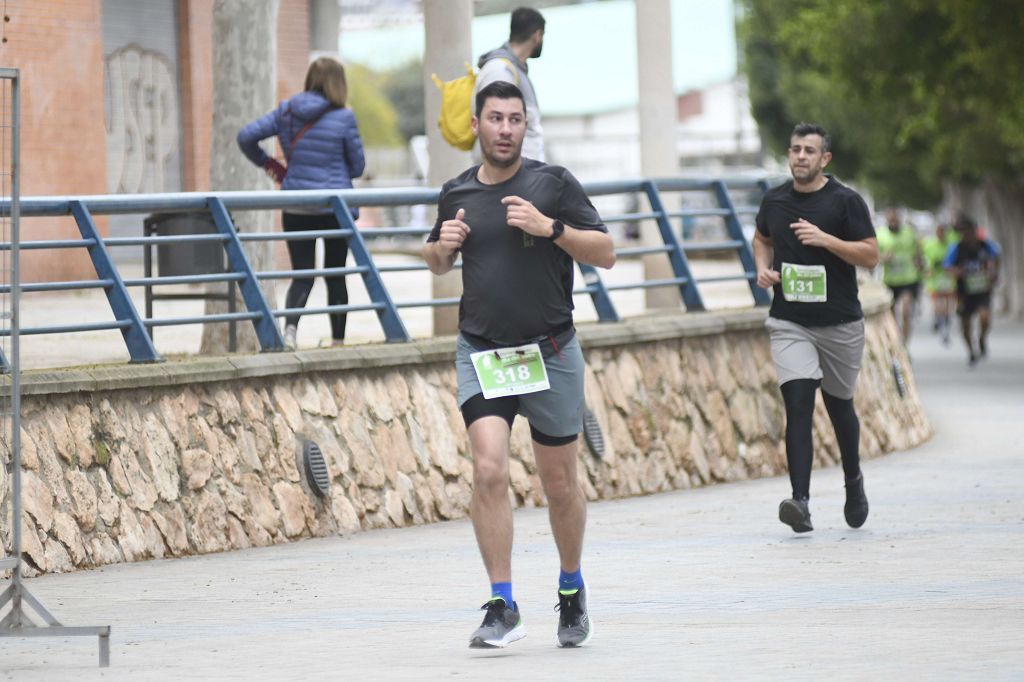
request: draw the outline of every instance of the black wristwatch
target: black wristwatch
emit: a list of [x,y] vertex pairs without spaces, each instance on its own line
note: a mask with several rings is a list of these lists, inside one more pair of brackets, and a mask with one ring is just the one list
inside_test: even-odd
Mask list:
[[558,219],[554,219],[552,223],[552,235],[548,238],[552,241],[556,240],[564,233],[565,227],[564,223]]

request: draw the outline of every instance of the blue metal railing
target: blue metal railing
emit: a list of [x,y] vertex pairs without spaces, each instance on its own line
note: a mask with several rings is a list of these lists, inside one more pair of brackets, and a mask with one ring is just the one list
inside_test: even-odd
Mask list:
[[[21,198],[21,218],[73,215],[82,239],[22,240],[21,250],[86,248],[98,277],[94,280],[63,282],[30,282],[21,284],[22,293],[103,288],[115,320],[20,329],[25,335],[120,329],[132,362],[155,362],[161,359],[152,342],[151,327],[251,320],[262,351],[283,350],[283,338],[274,319],[285,316],[374,310],[388,342],[410,341],[398,309],[456,305],[458,298],[395,302],[392,298],[381,273],[427,270],[426,264],[378,266],[366,241],[388,237],[424,237],[429,228],[388,227],[360,230],[353,220],[350,207],[389,207],[436,203],[439,190],[423,188],[228,192]],[[650,209],[604,217],[607,224],[655,220],[662,244],[617,248],[618,258],[664,254],[671,267],[672,277],[606,285],[598,269],[581,263],[582,284],[573,295],[589,295],[601,323],[621,320],[609,292],[677,287],[688,311],[705,310],[700,283],[746,280],[756,305],[767,305],[769,295],[755,285],[756,275],[751,249],[743,234],[740,216],[757,210],[751,207],[736,207],[729,190],[744,190],[759,194],[768,186],[763,179],[701,180],[675,178],[629,180],[583,183],[589,196],[632,194],[646,196]],[[220,243],[227,257],[226,273],[123,279],[107,247],[144,246],[201,242]],[[229,282],[239,287],[246,311],[177,318],[141,317],[128,293],[128,287]],[[358,274],[363,280],[371,303],[296,309],[273,309],[259,287],[260,280]],[[351,267],[255,272],[243,247],[244,242],[279,241],[315,238],[346,239],[355,264]],[[103,238],[95,224],[93,215],[206,211],[218,230],[213,234]],[[230,215],[231,210],[330,209],[342,229],[295,232],[238,232]],[[738,253],[743,274],[694,278],[686,255],[711,251]],[[722,218],[728,240],[695,242],[685,240],[672,224],[672,219]],[[696,192],[714,195],[717,206],[666,210],[662,194]],[[0,216],[10,215],[10,200],[0,198]],[[0,243],[0,251],[11,249],[10,242]],[[0,293],[9,293],[10,286],[0,286]]]

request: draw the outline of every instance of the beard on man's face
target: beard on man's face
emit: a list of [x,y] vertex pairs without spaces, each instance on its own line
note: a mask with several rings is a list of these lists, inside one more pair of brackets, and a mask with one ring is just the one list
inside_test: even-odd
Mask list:
[[821,167],[812,165],[798,166],[794,164],[791,164],[791,172],[794,178],[802,182],[809,182],[814,180],[821,172]]
[[537,58],[541,57],[543,45],[543,41],[538,43],[530,55],[530,58]]
[[497,168],[508,168],[515,164],[521,156],[521,144],[517,147],[513,144],[510,149],[502,149],[496,144],[497,140],[485,144],[481,140],[481,153],[488,164]]

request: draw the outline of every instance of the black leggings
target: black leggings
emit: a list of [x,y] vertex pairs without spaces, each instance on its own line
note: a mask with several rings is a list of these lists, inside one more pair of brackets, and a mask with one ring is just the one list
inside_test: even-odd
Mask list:
[[[787,382],[781,386],[786,412],[786,443],[787,459],[794,499],[808,499],[813,456],[813,416],[816,393],[820,380],[799,379]],[[835,432],[841,455],[844,474],[849,481],[859,477],[859,420],[855,411],[852,399],[841,399],[823,391],[823,399]]]
[[[339,229],[339,225],[334,214],[299,214],[284,212],[283,217],[283,227],[285,232],[335,229]],[[315,240],[287,240],[292,270],[314,269],[315,265]],[[288,290],[285,304],[287,308],[304,308],[314,283],[314,278],[310,277],[294,278]],[[348,251],[347,239],[324,239],[325,249],[324,268],[345,267]],[[339,276],[325,277],[328,305],[344,305],[349,302],[345,275]],[[340,340],[344,339],[347,315],[343,313],[331,313],[330,317],[333,339]],[[297,326],[300,316],[290,315],[286,317],[286,326]]]

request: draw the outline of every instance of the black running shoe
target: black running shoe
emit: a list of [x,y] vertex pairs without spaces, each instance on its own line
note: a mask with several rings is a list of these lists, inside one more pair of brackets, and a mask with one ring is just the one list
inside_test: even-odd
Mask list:
[[586,644],[592,636],[593,630],[587,610],[586,586],[571,594],[565,594],[560,591],[558,596],[559,602],[555,608],[559,613],[559,623],[557,633],[557,646],[565,648],[571,648],[580,647]]
[[865,522],[868,516],[869,508],[868,501],[864,489],[864,482],[862,472],[855,481],[847,481],[845,485],[846,489],[846,502],[844,508],[844,513],[846,521],[851,528],[860,528]]
[[807,499],[787,499],[780,503],[779,510],[779,520],[792,527],[795,532],[800,533],[808,532],[813,530]]
[[480,608],[486,611],[482,624],[472,635],[469,646],[473,648],[502,648],[526,636],[526,631],[516,604],[510,607],[501,597],[494,597]]

